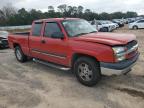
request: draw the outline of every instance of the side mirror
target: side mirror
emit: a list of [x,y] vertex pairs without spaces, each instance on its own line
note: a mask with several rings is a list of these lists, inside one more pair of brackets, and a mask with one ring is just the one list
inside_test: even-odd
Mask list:
[[61,32],[54,32],[51,36],[52,38],[59,39],[64,39],[64,34]]

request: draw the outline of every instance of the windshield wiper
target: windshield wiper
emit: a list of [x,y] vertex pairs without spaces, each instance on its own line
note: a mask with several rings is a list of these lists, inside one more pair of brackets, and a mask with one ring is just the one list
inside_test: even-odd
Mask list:
[[81,33],[74,36],[75,37],[82,35],[89,34],[87,33]]
[[88,32],[91,33],[96,33],[98,31],[91,31],[93,32]]
[[91,31],[93,32],[85,33],[81,33],[74,36],[75,37],[82,35],[88,34],[91,33],[96,33],[98,31]]

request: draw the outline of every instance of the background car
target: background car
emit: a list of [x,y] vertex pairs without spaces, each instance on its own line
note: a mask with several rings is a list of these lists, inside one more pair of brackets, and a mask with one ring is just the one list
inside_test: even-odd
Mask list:
[[140,19],[142,20],[139,20],[129,24],[129,29],[140,29],[144,28],[144,19]]
[[91,25],[93,25],[94,29],[95,28],[100,32],[110,32],[114,30],[115,28],[116,30],[116,25],[113,23],[108,22],[110,21],[104,20],[92,20],[94,21],[90,21]]
[[104,32],[112,32],[115,28],[116,27],[112,24],[111,24],[104,20],[97,20],[98,25],[100,26],[101,25],[102,27],[101,31]]
[[8,46],[8,34],[10,34],[6,31],[0,31],[0,48],[7,48]]
[[122,19],[113,19],[112,21],[113,23],[117,23],[119,26],[120,27],[124,27],[124,23]]
[[117,29],[119,26],[117,23],[113,23],[112,21],[106,20],[105,23],[111,25],[113,30]]
[[101,32],[103,28],[102,24],[98,22],[95,20],[91,21],[90,20],[90,24],[99,31]]

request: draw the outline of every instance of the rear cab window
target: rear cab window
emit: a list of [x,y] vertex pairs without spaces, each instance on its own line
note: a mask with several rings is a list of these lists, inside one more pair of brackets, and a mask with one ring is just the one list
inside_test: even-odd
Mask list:
[[34,23],[34,25],[32,31],[32,35],[35,36],[40,36],[41,34],[41,32],[43,24],[42,22],[38,22]]

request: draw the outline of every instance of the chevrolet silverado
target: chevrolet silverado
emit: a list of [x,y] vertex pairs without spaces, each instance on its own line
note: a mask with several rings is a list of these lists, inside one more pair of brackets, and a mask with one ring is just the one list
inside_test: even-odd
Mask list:
[[98,83],[101,78],[102,74],[125,74],[130,71],[132,67],[136,62],[139,56],[138,47],[138,43],[135,36],[132,34],[127,34],[105,33],[100,33],[90,24],[85,20],[77,18],[51,18],[49,19],[42,19],[33,21],[31,30],[30,32],[10,34],[8,38],[9,46],[15,50],[15,56],[19,62],[26,62],[29,58],[33,58],[34,61],[40,63],[63,70],[67,70],[71,69],[74,73],[78,80],[80,82],[84,85],[89,86],[93,86]]

